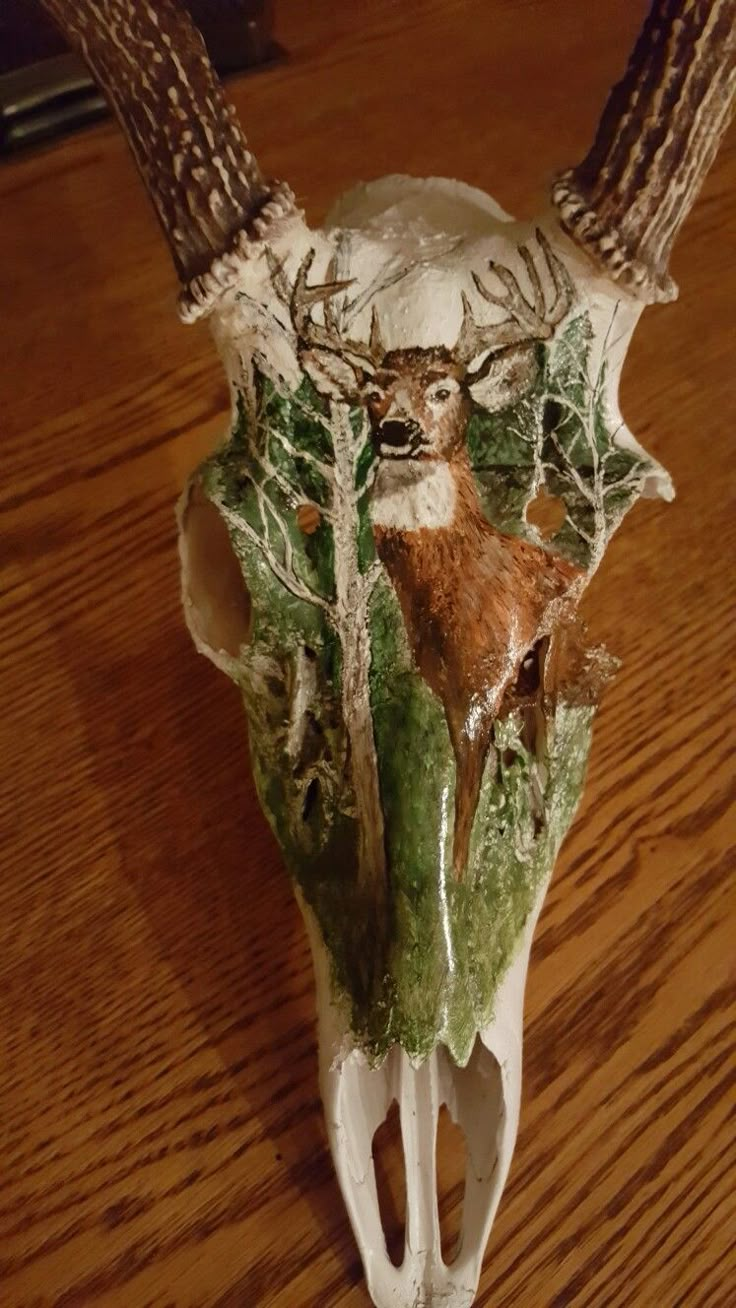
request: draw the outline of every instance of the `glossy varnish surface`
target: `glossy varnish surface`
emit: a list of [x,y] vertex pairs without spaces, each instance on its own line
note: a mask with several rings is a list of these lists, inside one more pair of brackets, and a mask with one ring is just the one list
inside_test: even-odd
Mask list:
[[[278,853],[255,801],[237,692],[192,650],[179,613],[173,503],[183,481],[223,428],[227,393],[206,329],[179,327],[168,255],[123,142],[111,123],[0,170],[2,260],[2,423],[0,919],[0,1302],[10,1308],[303,1308],[367,1308],[367,1293],[327,1152],[318,1096],[311,971],[303,932]],[[586,798],[561,857],[535,940],[527,1003],[525,1088],[520,1139],[477,1300],[490,1307],[727,1308],[734,1289],[734,822],[731,797],[734,511],[732,368],[735,156],[731,134],[674,253],[680,303],[646,312],[624,373],[623,406],[631,427],[675,475],[676,504],[639,504],[615,541],[585,604],[590,626],[624,661],[598,720]],[[356,7],[284,0],[280,30],[292,60],[233,89],[266,173],[288,178],[316,220],[342,185],[389,171],[456,175],[490,190],[511,210],[531,217],[553,169],[586,150],[607,89],[621,71],[643,9],[601,0],[593,24],[580,0],[526,3],[437,0],[400,6],[381,0]],[[443,1217],[458,1205],[457,1168],[442,1148]]]

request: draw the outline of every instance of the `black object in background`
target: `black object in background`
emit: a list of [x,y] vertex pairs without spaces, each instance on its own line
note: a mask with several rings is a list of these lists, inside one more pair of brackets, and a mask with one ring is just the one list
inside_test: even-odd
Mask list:
[[[0,151],[7,153],[75,129],[108,113],[106,103],[81,60],[70,52],[60,33],[38,0],[0,0]],[[220,74],[241,71],[273,60],[281,53],[273,38],[274,0],[183,0],[202,33],[212,61]]]

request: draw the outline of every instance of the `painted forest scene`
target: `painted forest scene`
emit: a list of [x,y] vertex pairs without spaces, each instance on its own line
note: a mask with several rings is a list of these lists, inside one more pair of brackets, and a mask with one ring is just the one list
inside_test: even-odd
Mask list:
[[[355,1041],[376,1061],[397,1041],[415,1059],[443,1042],[460,1065],[468,1058],[476,1033],[492,1016],[494,994],[548,877],[581,795],[597,697],[613,665],[603,651],[585,648],[574,611],[613,533],[652,470],[645,455],[619,444],[606,393],[606,350],[593,368],[591,322],[562,263],[539,231],[519,250],[525,277],[489,260],[462,293],[462,327],[453,347],[385,349],[379,310],[381,282],[358,293],[337,256],[322,281],[312,275],[313,252],[289,273],[273,258],[269,273],[283,333],[297,359],[299,383],[279,376],[263,354],[253,353],[236,392],[232,432],[200,472],[202,490],[220,511],[251,598],[251,629],[233,669],[248,712],[253,769],[262,804],[329,954],[335,992]],[[553,505],[552,525],[537,526],[534,506]],[[502,321],[481,325],[487,304],[503,311]],[[372,310],[366,340],[355,331],[356,318]]]

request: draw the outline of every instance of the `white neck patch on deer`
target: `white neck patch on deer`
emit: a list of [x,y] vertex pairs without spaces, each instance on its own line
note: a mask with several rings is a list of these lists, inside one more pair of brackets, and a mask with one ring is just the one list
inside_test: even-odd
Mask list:
[[370,515],[374,526],[406,532],[427,528],[434,529],[451,526],[455,513],[456,493],[455,481],[450,467],[445,462],[431,462],[407,459],[380,462],[371,496]]

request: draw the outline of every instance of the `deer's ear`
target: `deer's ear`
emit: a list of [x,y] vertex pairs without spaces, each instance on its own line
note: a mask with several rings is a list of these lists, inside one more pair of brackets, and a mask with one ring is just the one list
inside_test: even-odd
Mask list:
[[470,365],[466,376],[469,389],[473,399],[481,407],[491,412],[495,412],[515,403],[531,388],[538,374],[538,365],[535,347],[527,343],[489,352]]
[[303,352],[300,357],[302,366],[320,394],[330,399],[351,402],[358,401],[363,378],[356,366],[338,354],[326,349],[313,348]]

